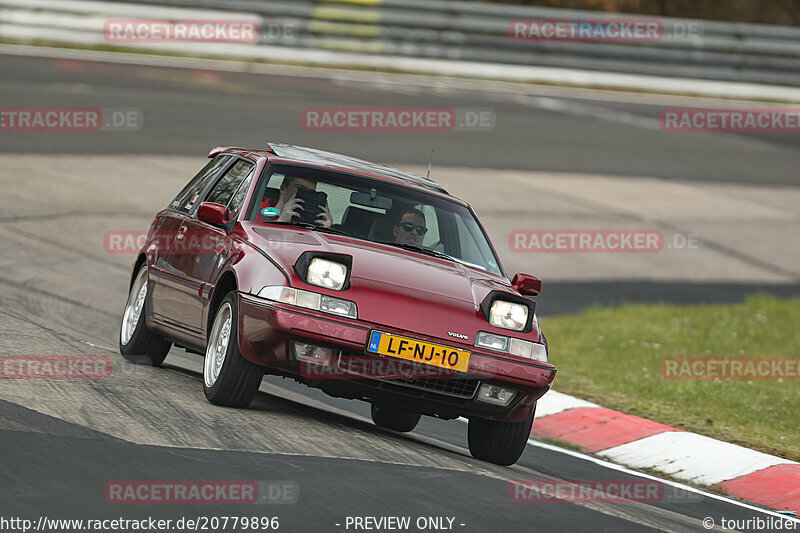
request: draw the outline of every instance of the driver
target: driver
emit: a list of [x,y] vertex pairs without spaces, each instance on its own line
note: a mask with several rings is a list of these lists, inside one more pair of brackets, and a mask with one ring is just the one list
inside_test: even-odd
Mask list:
[[405,244],[421,246],[424,236],[428,230],[426,226],[425,216],[423,212],[418,209],[412,208],[403,212],[398,222],[393,229],[393,235],[397,244]]
[[[276,222],[290,222],[294,217],[298,216],[303,209],[302,205],[305,201],[296,197],[296,191],[301,187],[314,191],[316,189],[317,181],[311,179],[289,176],[284,178],[283,182],[280,187],[280,194],[277,199],[265,197],[261,201],[256,218],[257,222],[264,222],[267,220],[261,214],[261,210],[268,207],[275,207],[279,212]],[[317,225],[328,229],[332,223],[332,217],[327,205],[320,207],[321,211],[316,220]]]

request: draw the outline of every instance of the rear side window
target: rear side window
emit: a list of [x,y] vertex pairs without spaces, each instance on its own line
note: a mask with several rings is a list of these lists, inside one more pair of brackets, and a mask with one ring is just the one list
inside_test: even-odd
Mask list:
[[215,158],[206,165],[186,186],[175,198],[169,207],[184,213],[190,213],[195,206],[202,192],[211,181],[217,176],[219,172],[229,161],[231,157],[230,155],[220,155]]
[[237,189],[246,177],[251,174],[255,165],[251,162],[240,159],[225,174],[214,187],[204,201],[211,202],[227,206]]

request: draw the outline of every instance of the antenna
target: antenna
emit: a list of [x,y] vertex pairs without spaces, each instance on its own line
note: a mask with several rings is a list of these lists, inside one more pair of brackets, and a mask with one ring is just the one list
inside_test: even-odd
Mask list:
[[431,157],[430,155],[429,165],[427,170],[426,179],[430,179],[430,174],[433,157],[434,152],[435,150],[435,146],[431,151]]

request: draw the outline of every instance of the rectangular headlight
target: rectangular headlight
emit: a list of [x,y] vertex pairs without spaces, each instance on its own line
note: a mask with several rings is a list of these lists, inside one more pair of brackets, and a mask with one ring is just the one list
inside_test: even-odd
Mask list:
[[543,362],[548,362],[547,350],[544,344],[518,339],[481,331],[476,336],[474,346],[479,347],[486,348],[516,356]]
[[481,331],[476,335],[475,346],[486,348],[502,352],[508,352],[509,338],[504,336]]
[[527,325],[529,308],[522,304],[499,300],[495,300],[491,306],[489,316],[489,322],[493,325],[500,328],[518,331],[523,331]]
[[347,278],[347,267],[340,263],[317,257],[310,261],[306,274],[306,281],[310,284],[333,290],[342,290]]
[[341,299],[323,295],[321,298],[320,306],[320,310],[327,312],[344,316],[348,316],[353,318],[357,318],[356,304],[353,302]]
[[357,307],[354,302],[312,292],[283,286],[268,286],[261,289],[258,294],[258,297],[306,308],[356,319],[358,318]]

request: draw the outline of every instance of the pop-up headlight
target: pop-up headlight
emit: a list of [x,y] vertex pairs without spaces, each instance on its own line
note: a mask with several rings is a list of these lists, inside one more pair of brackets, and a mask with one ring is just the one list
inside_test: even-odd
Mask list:
[[493,326],[516,331],[522,331],[527,327],[529,309],[527,306],[498,299],[493,302],[490,308],[489,321]]
[[333,290],[342,290],[347,279],[347,267],[340,263],[316,257],[310,261],[306,275],[306,281],[310,284]]

